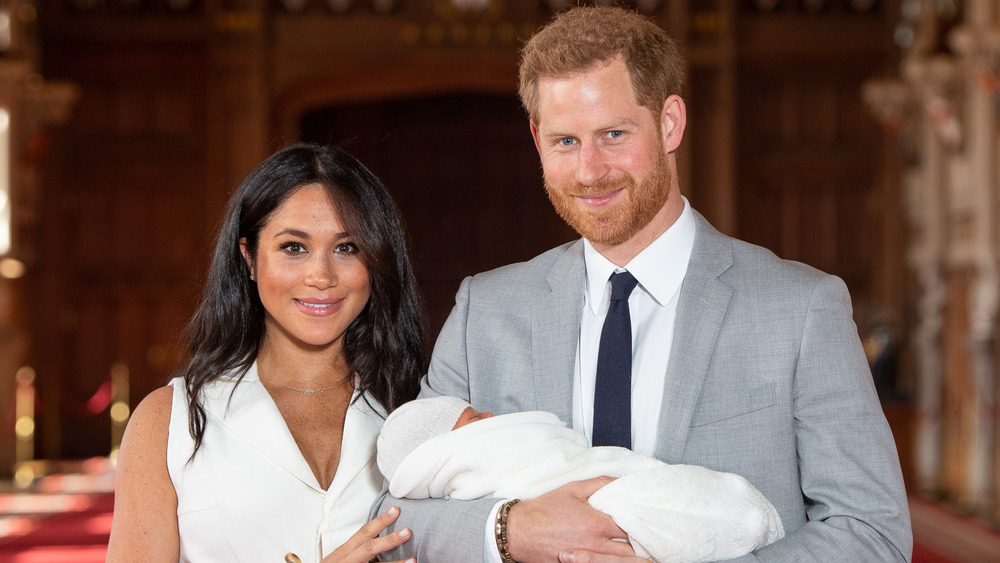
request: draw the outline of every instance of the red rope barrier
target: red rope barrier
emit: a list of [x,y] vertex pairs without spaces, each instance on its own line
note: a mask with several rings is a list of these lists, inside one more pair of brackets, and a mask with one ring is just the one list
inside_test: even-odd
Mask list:
[[61,393],[60,402],[60,407],[64,410],[78,417],[86,417],[95,415],[105,410],[109,407],[114,395],[112,383],[109,377],[101,385],[93,395],[85,401],[78,401],[65,391]]

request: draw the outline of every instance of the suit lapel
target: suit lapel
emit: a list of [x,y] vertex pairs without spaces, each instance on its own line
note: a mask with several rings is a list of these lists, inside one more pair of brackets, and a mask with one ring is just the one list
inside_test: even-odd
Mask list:
[[585,271],[582,239],[570,244],[545,277],[548,291],[541,291],[532,305],[532,355],[536,404],[534,408],[551,412],[568,424],[572,424],[572,408],[573,376],[580,331],[581,313],[584,301]]
[[733,263],[733,254],[730,239],[717,231],[700,214],[696,213],[696,232],[694,246],[679,298],[671,355],[668,367],[655,456],[669,463],[677,463],[682,457],[693,413],[697,404],[732,292],[732,288],[718,279]]

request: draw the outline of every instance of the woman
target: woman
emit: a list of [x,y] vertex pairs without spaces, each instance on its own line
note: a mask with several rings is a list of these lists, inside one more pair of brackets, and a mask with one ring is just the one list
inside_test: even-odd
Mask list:
[[425,366],[420,309],[398,210],[380,181],[359,162],[341,149],[298,144],[277,152],[252,172],[231,198],[217,243],[202,300],[188,326],[186,364],[168,386],[155,390],[138,405],[127,428],[118,459],[115,510],[107,561],[290,561],[363,563],[409,539],[409,529],[379,538],[378,534],[399,515],[395,507],[367,523],[370,507],[383,483],[375,463],[375,438],[386,414],[415,396]]

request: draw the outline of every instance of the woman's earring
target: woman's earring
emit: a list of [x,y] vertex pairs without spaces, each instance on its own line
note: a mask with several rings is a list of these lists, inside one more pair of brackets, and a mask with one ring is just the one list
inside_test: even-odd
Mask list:
[[255,280],[253,273],[250,273],[250,279],[253,283]]

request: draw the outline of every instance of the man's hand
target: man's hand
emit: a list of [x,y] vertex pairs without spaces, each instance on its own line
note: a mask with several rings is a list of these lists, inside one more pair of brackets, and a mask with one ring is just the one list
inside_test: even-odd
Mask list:
[[[597,477],[591,479],[569,483],[534,499],[523,501],[511,507],[508,519],[508,542],[512,558],[520,563],[553,563],[560,560],[560,554],[577,556],[577,561],[607,563],[629,560],[617,558],[634,558],[634,551],[628,543],[614,540],[627,540],[627,535],[615,523],[611,517],[592,508],[588,503],[589,496],[614,479],[610,477]],[[616,556],[609,558],[593,559],[597,555]]]
[[624,557],[612,555],[597,554],[582,550],[566,550],[559,554],[559,563],[651,563],[650,560],[638,557]]

